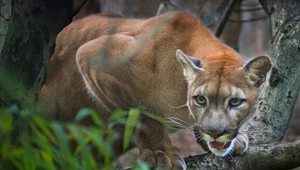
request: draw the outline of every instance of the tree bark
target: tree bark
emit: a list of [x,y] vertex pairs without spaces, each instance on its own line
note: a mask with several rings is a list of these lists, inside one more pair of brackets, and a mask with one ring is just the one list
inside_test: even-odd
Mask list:
[[15,0],[2,0],[0,3],[0,72],[0,106],[7,106],[13,102],[17,102],[22,106],[27,106],[35,102],[41,88],[44,83],[46,71],[46,65],[53,51],[56,36],[67,24],[71,22],[72,16],[72,0],[46,0],[42,1],[38,0],[23,1]]
[[262,88],[258,103],[258,107],[255,117],[249,126],[250,128],[248,132],[252,145],[246,155],[234,157],[232,161],[225,161],[212,155],[199,156],[186,158],[186,161],[189,168],[202,169],[277,169],[291,169],[300,166],[300,140],[293,143],[277,145],[282,139],[288,126],[297,96],[299,92],[300,78],[300,49],[299,45],[300,39],[300,1],[296,0],[285,1],[283,0],[260,0],[270,20],[272,28],[272,58],[273,66],[270,73],[268,74],[266,82]]
[[203,170],[201,169],[210,170],[219,170],[224,169],[229,170],[227,169],[234,170],[285,170],[295,168],[300,166],[300,140],[295,142],[286,144],[274,145],[260,145],[250,146],[250,147],[247,153],[241,156],[230,158],[223,158],[210,154],[202,155],[191,157],[185,158],[186,163],[189,168]]
[[[272,30],[272,58],[273,66],[265,84],[261,90],[256,116],[252,122],[250,130],[250,136],[253,140],[252,142],[257,144],[262,143],[277,143],[281,141],[284,135],[289,123],[296,99],[299,93],[300,83],[300,49],[299,45],[300,39],[300,1],[296,0],[285,1],[283,0],[272,0],[263,1],[261,0],[262,5],[270,19]],[[255,133],[259,131],[264,133]]]

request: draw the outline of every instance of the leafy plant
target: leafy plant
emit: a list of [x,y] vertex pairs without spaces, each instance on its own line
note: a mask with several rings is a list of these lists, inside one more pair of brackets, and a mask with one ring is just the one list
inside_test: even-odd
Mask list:
[[[103,169],[120,169],[121,167],[117,161],[117,157],[113,151],[112,146],[120,136],[115,132],[114,127],[121,124],[125,125],[124,134],[123,147],[128,149],[133,133],[135,127],[146,128],[137,120],[141,113],[145,115],[152,116],[150,114],[134,108],[128,111],[118,110],[112,113],[105,123],[93,109],[83,109],[76,115],[74,123],[62,123],[55,121],[48,121],[34,114],[29,114],[29,111],[9,108],[10,109],[0,109],[0,169],[13,169],[26,170],[43,169],[47,170],[66,169],[78,170]],[[90,117],[94,124],[89,126],[84,126],[78,123],[86,117]],[[143,169],[144,170],[149,169],[145,163],[137,162],[132,169],[137,170]],[[118,165],[113,167],[113,164]]]

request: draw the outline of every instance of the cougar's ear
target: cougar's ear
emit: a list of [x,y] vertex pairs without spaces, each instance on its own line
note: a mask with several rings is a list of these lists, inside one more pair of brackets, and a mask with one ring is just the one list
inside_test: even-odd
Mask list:
[[265,81],[266,77],[266,75],[272,66],[270,58],[267,56],[260,56],[250,61],[246,64],[243,67],[244,72],[246,73],[246,78],[247,78],[249,83],[255,86],[259,86]]
[[200,61],[192,57],[188,56],[182,52],[182,51],[178,49],[176,52],[176,55],[179,62],[180,62],[184,69],[184,75],[187,81],[189,82],[193,80],[198,72],[199,72],[201,63]]

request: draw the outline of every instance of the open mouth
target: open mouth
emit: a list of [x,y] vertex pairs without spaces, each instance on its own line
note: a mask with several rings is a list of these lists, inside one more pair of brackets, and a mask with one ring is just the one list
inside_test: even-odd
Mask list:
[[229,147],[231,143],[231,141],[229,142],[222,142],[212,141],[214,142],[209,142],[210,147],[215,149],[222,150],[220,149],[225,149]]

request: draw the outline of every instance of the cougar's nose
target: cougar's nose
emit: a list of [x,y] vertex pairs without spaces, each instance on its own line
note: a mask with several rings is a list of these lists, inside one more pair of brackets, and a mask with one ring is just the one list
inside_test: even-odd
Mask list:
[[221,136],[226,132],[224,131],[207,131],[205,132],[213,138],[216,139]]

